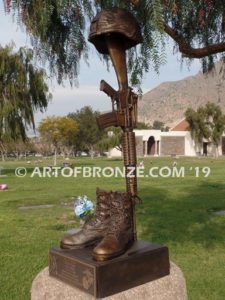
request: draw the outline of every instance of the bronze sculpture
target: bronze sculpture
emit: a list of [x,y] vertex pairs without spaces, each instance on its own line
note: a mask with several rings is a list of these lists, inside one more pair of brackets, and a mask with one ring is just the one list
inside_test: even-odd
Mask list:
[[[135,213],[134,208],[137,194],[136,161],[135,136],[133,129],[136,125],[137,117],[137,96],[128,85],[128,81],[126,61],[126,50],[136,45],[142,41],[142,38],[139,25],[133,15],[124,9],[114,8],[115,9],[105,10],[101,12],[93,19],[90,30],[89,41],[92,42],[100,53],[110,55],[118,79],[119,91],[116,91],[103,81],[101,83],[100,89],[105,92],[111,97],[112,101],[113,112],[101,115],[97,120],[99,127],[103,129],[112,126],[120,126],[123,131],[122,143],[124,162],[126,173],[126,181],[127,193],[111,192],[109,193],[105,192],[101,197],[97,190],[97,210],[95,219],[86,224],[82,230],[75,234],[64,238],[61,243],[61,247],[67,249],[83,247],[96,243],[102,238],[101,242],[93,249],[93,255],[95,259],[101,261],[115,257],[124,253],[136,238]],[[104,206],[99,200],[102,196],[105,200]],[[107,206],[109,206],[109,216],[105,211]],[[98,222],[102,216],[102,223]],[[127,176],[130,171],[131,175]]]
[[[49,269],[50,275],[75,286],[98,298],[105,297],[161,277],[169,274],[169,259],[167,247],[148,243],[136,240],[135,203],[138,198],[137,193],[136,158],[136,150],[134,129],[137,121],[137,96],[128,85],[128,81],[126,61],[126,50],[136,45],[142,41],[139,25],[133,15],[124,9],[114,8],[100,12],[94,19],[91,26],[89,41],[93,43],[100,53],[110,55],[118,79],[119,91],[115,90],[102,79],[100,86],[100,90],[106,93],[112,100],[112,112],[100,115],[97,120],[99,127],[104,129],[110,126],[120,126],[123,131],[122,143],[124,163],[126,172],[126,192],[108,192],[97,189],[96,213],[93,219],[87,222],[79,232],[64,238],[61,242],[61,248],[51,248],[49,256]],[[88,285],[83,283],[87,272],[92,279]]]
[[72,235],[66,236],[61,242],[61,248],[66,249],[77,249],[86,247],[94,245],[99,242],[105,235],[108,229],[110,221],[110,192],[108,193],[97,188],[96,193],[96,210],[94,218],[85,223],[81,231]]

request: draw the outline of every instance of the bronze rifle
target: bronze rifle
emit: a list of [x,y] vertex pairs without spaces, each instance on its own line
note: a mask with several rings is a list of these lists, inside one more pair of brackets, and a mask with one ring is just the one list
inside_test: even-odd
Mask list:
[[112,112],[102,114],[97,117],[97,121],[99,128],[104,129],[113,126],[117,127],[121,127],[123,131],[122,142],[123,155],[124,161],[126,181],[127,192],[131,195],[133,202],[133,223],[134,237],[136,240],[136,231],[135,208],[135,200],[137,197],[137,184],[136,163],[137,165],[136,156],[136,149],[135,134],[132,129],[135,128],[137,123],[137,104],[138,96],[128,87],[126,91],[117,91],[112,88],[109,84],[102,80],[100,86],[100,90],[104,92],[111,98],[112,104]]

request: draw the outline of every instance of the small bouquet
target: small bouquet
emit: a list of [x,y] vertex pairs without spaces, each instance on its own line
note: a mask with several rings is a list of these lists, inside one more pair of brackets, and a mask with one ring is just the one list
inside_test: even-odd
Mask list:
[[78,196],[76,200],[75,199],[74,208],[74,212],[76,216],[80,219],[80,223],[83,224],[85,223],[85,219],[86,221],[92,214],[93,216],[94,210],[94,205],[92,201],[85,195],[83,196]]
[[8,185],[6,184],[0,184],[0,191],[3,191],[8,190]]

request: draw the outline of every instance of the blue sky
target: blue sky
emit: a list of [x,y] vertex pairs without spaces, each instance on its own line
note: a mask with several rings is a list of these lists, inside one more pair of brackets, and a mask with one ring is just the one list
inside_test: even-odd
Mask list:
[[[110,84],[117,88],[115,73],[111,67],[110,72],[106,71],[106,66],[101,62],[96,54],[95,48],[91,45],[90,62],[89,68],[83,61],[81,64],[80,69],[79,86],[71,88],[69,84],[65,83],[65,86],[60,86],[54,81],[49,83],[53,98],[45,114],[36,113],[36,121],[37,123],[44,117],[51,115],[63,115],[81,108],[86,105],[90,105],[95,109],[101,111],[111,110],[111,106],[109,98],[99,91],[99,84],[101,79],[105,79]],[[152,70],[147,74],[143,80],[142,89],[145,92],[150,90],[163,82],[168,81],[180,80],[188,76],[195,75],[201,68],[199,61],[195,60],[188,69],[188,66],[184,63],[181,69],[180,55],[172,55],[173,43],[172,41],[168,42],[166,51],[167,55],[167,64],[161,67],[159,76]],[[3,46],[13,41],[16,45],[16,47],[25,46],[30,46],[29,39],[24,30],[23,30],[13,21],[12,16],[6,15],[4,13],[2,1],[0,1],[0,44]]]

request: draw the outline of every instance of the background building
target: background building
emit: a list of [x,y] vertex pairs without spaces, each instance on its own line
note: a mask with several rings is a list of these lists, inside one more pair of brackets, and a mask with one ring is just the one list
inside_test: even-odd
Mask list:
[[[170,131],[166,132],[162,132],[161,130],[134,130],[136,137],[136,144],[137,156],[141,157],[152,156],[197,156],[201,155],[210,156],[215,155],[216,151],[215,146],[211,142],[207,140],[203,140],[202,145],[196,145],[194,141],[191,136],[190,129],[188,123],[184,120],[182,120],[174,127]],[[218,148],[218,155],[225,155],[225,134],[221,137],[221,142]],[[109,156],[114,157],[121,157],[121,151],[114,148],[109,151]]]

